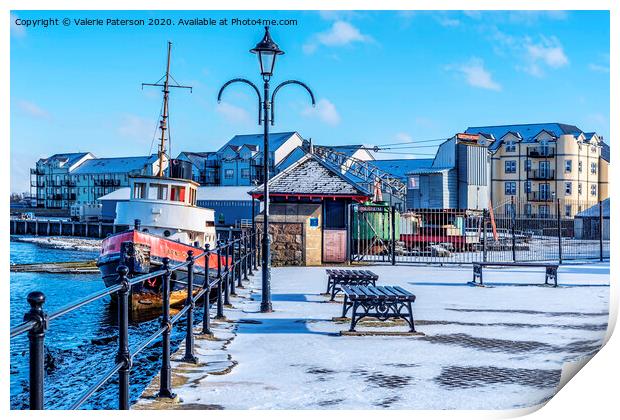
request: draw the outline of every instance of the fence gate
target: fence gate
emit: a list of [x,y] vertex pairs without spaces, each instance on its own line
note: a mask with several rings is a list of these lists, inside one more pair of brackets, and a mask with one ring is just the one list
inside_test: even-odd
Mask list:
[[392,222],[393,213],[391,206],[378,204],[376,205],[357,205],[352,207],[352,214],[350,226],[351,256],[351,261],[390,261],[393,241],[398,235],[393,235],[393,230],[397,224]]

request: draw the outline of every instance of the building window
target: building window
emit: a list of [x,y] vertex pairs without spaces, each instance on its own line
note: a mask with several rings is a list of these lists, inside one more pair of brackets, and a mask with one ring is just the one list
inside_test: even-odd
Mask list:
[[234,176],[234,170],[232,169],[226,169],[225,172],[225,179],[232,179]]
[[565,163],[565,172],[567,173],[571,173],[572,171],[572,160],[566,160]]
[[590,192],[592,196],[596,196],[597,192],[597,186],[596,184],[592,184],[591,187],[591,192]]
[[582,151],[582,145],[580,142],[578,147],[579,151]]
[[525,204],[524,207],[524,211],[525,215],[531,215],[532,213],[532,208],[531,204]]
[[505,148],[506,152],[515,152],[516,150],[516,146],[515,142],[511,140],[506,142],[506,146]]
[[248,179],[249,177],[250,172],[248,168],[242,168],[241,171],[241,178]]
[[509,181],[505,182],[505,195],[516,195],[516,182],[514,181]]
[[597,164],[596,162],[592,162],[591,165],[591,174],[596,174],[597,172]]
[[565,216],[567,217],[571,217],[572,213],[572,205],[568,204],[569,205],[565,205]]
[[578,185],[578,195],[582,195],[582,185],[580,182]]
[[532,189],[532,185],[531,181],[525,181],[524,188],[525,186],[525,193],[531,193]]
[[566,182],[565,187],[565,195],[572,195],[572,182]]
[[531,171],[532,167],[532,161],[530,159],[526,159],[528,160],[525,160],[525,168],[526,172],[527,172]]
[[578,172],[581,173],[583,169],[582,161],[579,161],[578,164]]
[[594,145],[592,146],[591,147],[591,153],[596,153],[596,146]]
[[540,205],[539,208],[539,216],[544,218],[549,216],[549,206],[547,205]]
[[141,199],[145,198],[146,183],[135,183],[134,186],[134,198]]
[[514,160],[509,160],[505,161],[505,173],[516,173],[516,161]]

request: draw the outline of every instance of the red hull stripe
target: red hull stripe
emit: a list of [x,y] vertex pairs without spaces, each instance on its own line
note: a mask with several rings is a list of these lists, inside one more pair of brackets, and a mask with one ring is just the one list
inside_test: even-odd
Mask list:
[[[167,257],[172,260],[181,261],[186,261],[188,250],[193,250],[195,255],[201,254],[204,250],[154,235],[142,232],[132,231],[125,232],[110,236],[102,241],[101,256],[120,252],[121,243],[129,241],[138,244],[150,245],[150,249],[151,255],[162,258]],[[209,255],[209,269],[217,269],[218,263],[216,254]],[[201,258],[194,263],[201,267],[205,267],[205,258]],[[222,266],[226,266],[226,257],[221,257]],[[229,263],[231,262],[231,258],[229,258]]]

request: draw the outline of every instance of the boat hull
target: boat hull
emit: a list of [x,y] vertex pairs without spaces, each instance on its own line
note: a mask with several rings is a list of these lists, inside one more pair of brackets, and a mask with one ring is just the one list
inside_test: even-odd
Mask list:
[[[101,254],[97,261],[105,286],[110,287],[118,284],[119,280],[117,270],[119,265],[125,265],[129,268],[128,277],[132,278],[162,269],[164,258],[170,258],[170,267],[186,261],[188,251],[193,251],[194,255],[198,255],[204,251],[199,248],[169,240],[165,238],[146,233],[134,231],[128,231],[107,237],[103,242]],[[163,303],[162,294],[162,277],[157,277],[132,286],[130,295],[131,309],[132,313],[160,313]],[[175,271],[171,274],[170,291],[170,303],[172,307],[181,305],[187,300],[187,269],[183,268]],[[205,268],[208,264],[210,277],[214,277],[217,272],[218,254],[209,255],[209,261],[202,257],[194,262],[194,284],[201,287],[204,283]],[[220,257],[222,268],[226,265],[225,257]]]

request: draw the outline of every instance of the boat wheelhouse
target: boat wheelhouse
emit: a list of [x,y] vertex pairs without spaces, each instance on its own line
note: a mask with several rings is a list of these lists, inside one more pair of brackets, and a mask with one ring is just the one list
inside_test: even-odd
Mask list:
[[139,224],[139,231],[159,236],[174,241],[203,248],[207,244],[214,247],[216,236],[214,222],[214,210],[196,206],[198,183],[190,180],[164,177],[140,176],[130,178],[130,201],[117,203],[115,225],[132,225]]

